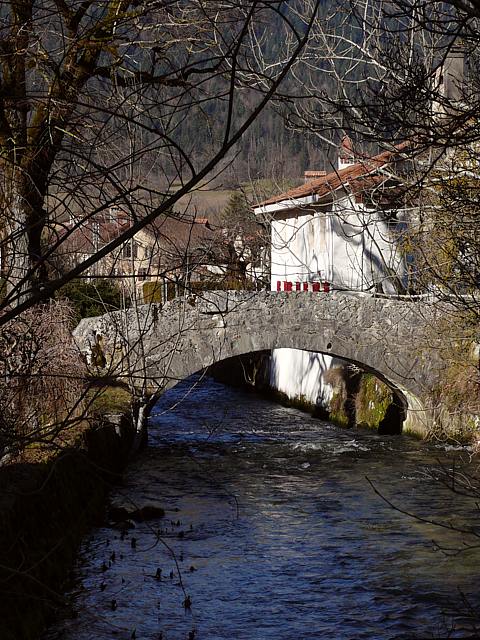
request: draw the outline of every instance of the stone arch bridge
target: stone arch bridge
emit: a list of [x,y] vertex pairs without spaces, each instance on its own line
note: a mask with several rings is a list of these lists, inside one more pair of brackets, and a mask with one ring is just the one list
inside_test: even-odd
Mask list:
[[140,394],[158,395],[188,376],[224,359],[252,352],[281,348],[292,348],[324,353],[341,358],[377,375],[395,390],[404,403],[408,429],[424,433],[426,424],[430,418],[431,398],[442,369],[441,342],[433,327],[441,311],[424,300],[382,298],[364,294],[350,294],[335,292],[330,294],[220,291],[178,298],[164,305],[152,304],[82,320],[74,332],[78,344],[92,368],[92,375],[109,380],[122,381],[136,387]]

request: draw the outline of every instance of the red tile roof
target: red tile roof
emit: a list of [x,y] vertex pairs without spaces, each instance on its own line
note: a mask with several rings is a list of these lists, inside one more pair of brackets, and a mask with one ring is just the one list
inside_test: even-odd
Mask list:
[[334,171],[322,177],[312,180],[278,195],[272,197],[260,203],[258,207],[277,203],[288,200],[295,200],[315,195],[320,198],[329,194],[341,187],[348,185],[354,194],[374,187],[385,181],[385,177],[375,172],[393,161],[399,159],[399,154],[410,145],[407,141],[395,147],[394,151],[385,151],[375,156],[339,170]]

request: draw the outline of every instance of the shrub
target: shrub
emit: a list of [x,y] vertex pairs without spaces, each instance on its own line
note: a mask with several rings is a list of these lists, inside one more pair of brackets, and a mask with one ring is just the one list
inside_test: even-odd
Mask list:
[[32,443],[49,441],[67,425],[76,423],[79,413],[81,397],[79,390],[85,369],[71,335],[72,313],[70,306],[63,301],[33,307],[2,326],[0,333],[0,448],[8,447],[12,451],[19,451]]
[[129,305],[129,300],[124,301],[122,298],[122,292],[118,286],[110,280],[106,279],[96,279],[91,281],[80,279],[74,279],[59,290],[56,295],[57,299],[67,299],[71,304],[73,308],[75,319],[78,322],[81,318],[96,316],[122,308],[123,304]]

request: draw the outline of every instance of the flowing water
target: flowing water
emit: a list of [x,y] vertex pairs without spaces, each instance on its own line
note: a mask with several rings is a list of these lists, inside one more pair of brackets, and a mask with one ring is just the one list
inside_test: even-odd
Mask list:
[[48,632],[44,638],[78,640],[113,638],[147,640],[241,640],[363,639],[468,637],[471,626],[471,606],[475,615],[480,603],[477,580],[479,552],[448,553],[475,539],[408,516],[385,502],[385,497],[402,510],[461,528],[475,526],[478,512],[473,499],[455,494],[443,482],[454,462],[458,473],[476,473],[476,463],[469,462],[468,451],[415,441],[405,436],[383,437],[366,430],[343,430],[300,412],[208,380],[190,379],[166,394],[157,405],[150,426],[150,446],[127,471],[124,484],[113,492],[112,503],[129,506],[156,505],[165,508],[165,517],[138,523],[126,532],[107,526],[95,530],[82,548],[76,572],[77,588],[70,594],[75,615],[67,616]]

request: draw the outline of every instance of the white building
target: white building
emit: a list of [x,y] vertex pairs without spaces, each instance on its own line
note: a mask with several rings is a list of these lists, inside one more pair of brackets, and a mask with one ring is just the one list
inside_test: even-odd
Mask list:
[[[399,204],[399,182],[392,173],[401,149],[394,153],[386,152],[371,158],[355,159],[349,138],[344,138],[339,154],[338,169],[269,199],[255,207],[255,213],[269,219],[271,226],[271,290],[276,291],[312,291],[319,295],[327,295],[331,289],[391,294],[404,293],[408,285],[407,263],[402,242],[402,233],[405,228],[405,208]],[[272,353],[271,385],[291,398],[300,397],[315,405],[329,400],[329,387],[322,383],[322,374],[333,365],[331,356],[290,349],[277,349]]]

